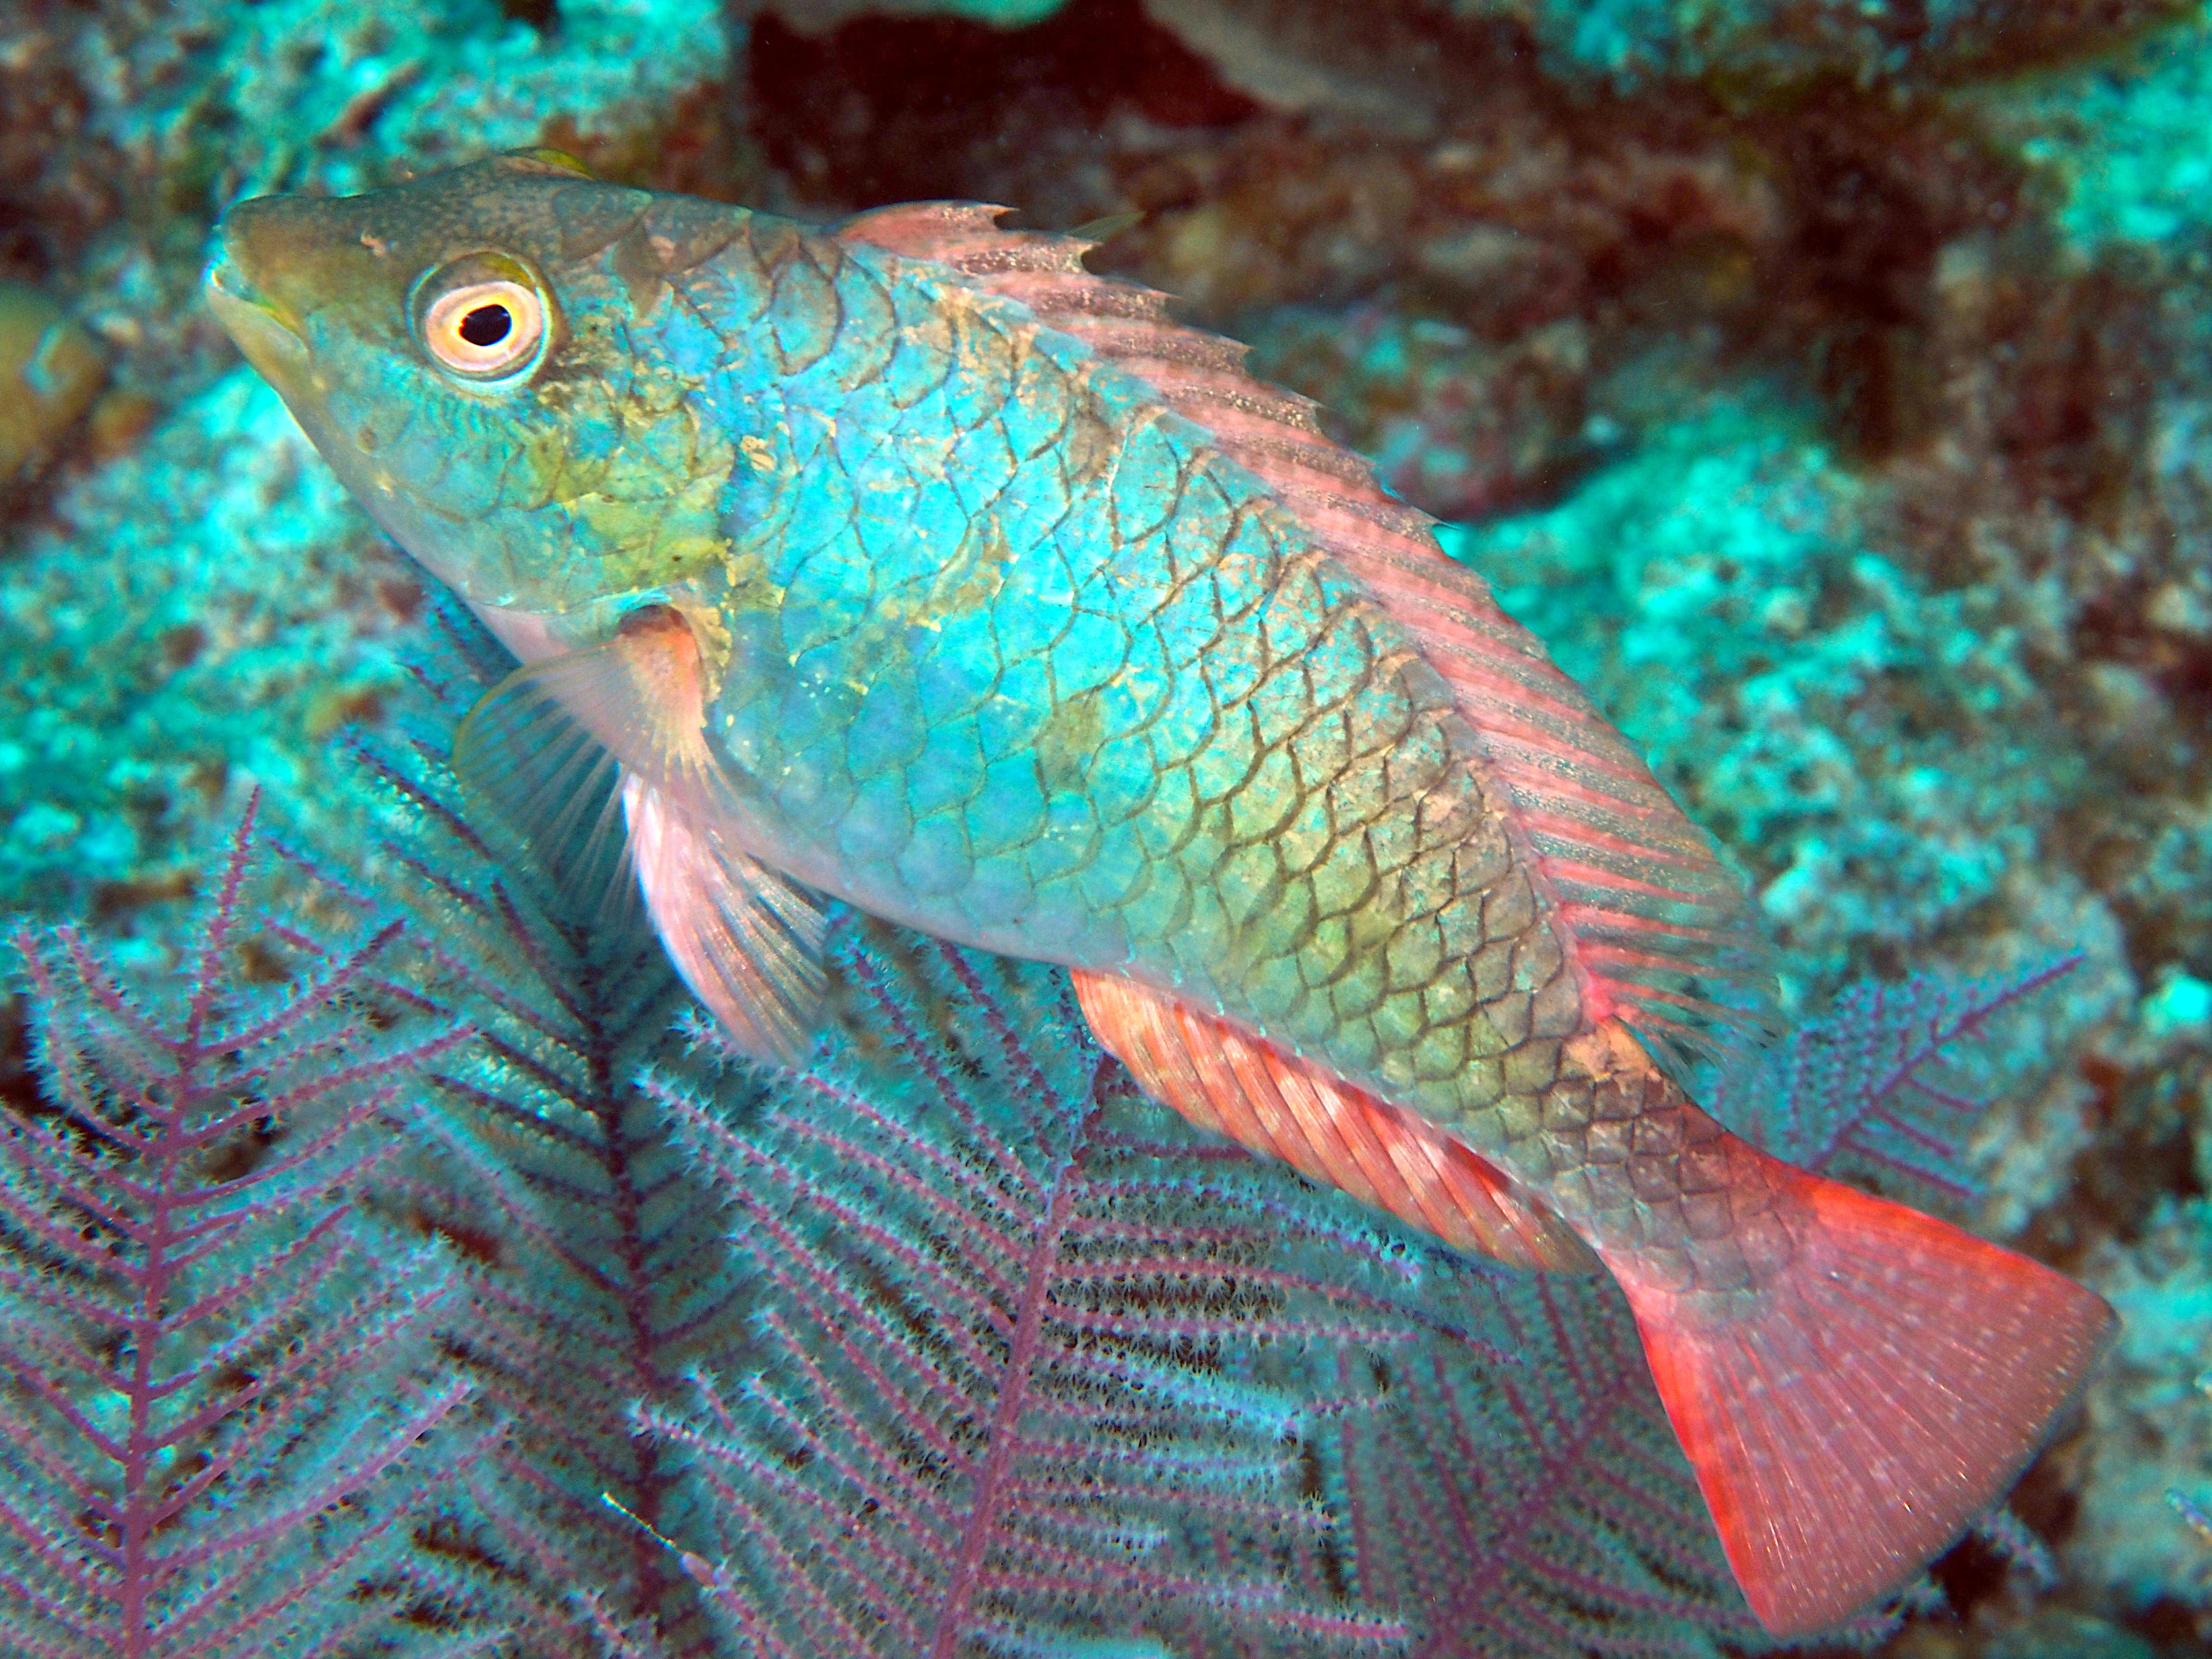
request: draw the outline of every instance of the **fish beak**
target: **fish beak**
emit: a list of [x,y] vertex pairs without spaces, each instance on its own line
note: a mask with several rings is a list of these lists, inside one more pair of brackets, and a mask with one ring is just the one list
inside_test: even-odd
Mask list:
[[306,374],[308,359],[307,345],[293,321],[284,317],[277,307],[255,293],[227,248],[221,248],[207,270],[204,286],[210,306],[252,366],[280,389],[297,385]]

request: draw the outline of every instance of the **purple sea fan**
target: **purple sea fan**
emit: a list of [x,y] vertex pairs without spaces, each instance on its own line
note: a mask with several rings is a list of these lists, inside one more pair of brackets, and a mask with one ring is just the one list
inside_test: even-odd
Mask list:
[[[396,903],[416,925],[422,981],[482,1030],[482,1046],[446,1057],[409,1121],[416,1145],[382,1190],[415,1224],[470,1240],[474,1299],[447,1322],[449,1344],[514,1419],[499,1458],[471,1476],[482,1516],[467,1547],[518,1595],[525,1650],[647,1656],[1115,1652],[1206,1659],[1344,1650],[1528,1658],[1607,1650],[1695,1656],[1761,1644],[1651,1389],[1626,1306],[1601,1285],[1493,1269],[1401,1236],[1346,1200],[1203,1136],[1139,1099],[1074,1020],[1066,977],[850,919],[832,933],[833,1028],[803,1074],[747,1066],[692,1076],[664,1038],[672,982],[647,939],[562,897],[516,860],[495,869],[439,761],[445,732],[496,668],[458,626],[459,655],[427,673],[419,741],[364,750],[398,811],[364,867],[363,913]],[[1819,1167],[1871,1148],[1944,1181],[1974,1106],[1936,1077],[1945,1057],[2040,976],[2014,984],[1866,993],[1741,1073],[1721,1099],[1762,1102],[1740,1125]]]
[[[993,1282],[1032,1316],[1031,1338],[934,1404],[948,1435],[1000,1453],[967,1505],[973,1568],[943,1606],[896,1576],[867,1577],[861,1594],[896,1604],[871,1652],[927,1654],[936,1635],[1020,1628],[1045,1641],[1175,1619],[1338,1652],[1398,1628],[1391,1616],[1285,1593],[1327,1547],[1327,1516],[1305,1500],[1297,1425],[1340,1407],[1257,1375],[1265,1346],[1388,1347],[1428,1339],[1407,1252],[1231,1148],[1206,1145],[1133,1097],[1103,1107],[1127,1082],[1072,1020],[1065,976],[978,957],[950,963],[929,940],[851,921],[838,935],[836,1021],[806,1076],[701,1066],[667,1039],[679,994],[655,944],[598,884],[613,873],[569,847],[507,846],[502,864],[472,826],[441,756],[447,731],[499,667],[466,622],[448,617],[446,641],[394,710],[397,731],[357,750],[390,810],[352,881],[302,854],[323,904],[368,913],[394,905],[416,925],[404,978],[468,1014],[478,1040],[445,1059],[407,1113],[410,1147],[380,1183],[380,1203],[416,1226],[464,1241],[470,1295],[444,1322],[447,1346],[510,1421],[498,1453],[471,1472],[468,1525],[437,1542],[491,1581],[522,1653],[720,1656],[749,1650],[700,1619],[699,1583],[724,1612],[736,1582],[662,1547],[660,1534],[726,1556],[805,1520],[786,1491],[749,1491],[684,1422],[715,1377],[833,1376],[865,1386],[842,1337],[958,1331],[969,1307],[927,1293]],[[824,1425],[817,1475],[858,1458],[881,1392]],[[763,1169],[680,1153],[670,1133],[696,1122],[740,1138]],[[823,1323],[793,1293],[809,1267],[854,1317]],[[732,1225],[799,1189],[806,1198],[776,1231]],[[921,1236],[940,1276],[919,1282],[890,1240]],[[1049,1521],[1041,1459],[1060,1471],[1059,1528]],[[804,1601],[791,1585],[762,1581],[777,1608]],[[731,1518],[741,1501],[763,1517],[750,1530]],[[595,821],[585,810],[572,826],[588,850]],[[807,1240],[804,1261],[761,1241]],[[921,1442],[898,1437],[894,1457],[928,1455]],[[1025,1236],[1011,1281],[1001,1255]]]
[[1402,1633],[1392,1614],[1289,1587],[1322,1580],[1329,1516],[1302,1494],[1298,1435],[1312,1423],[1374,1406],[1364,1384],[1315,1395],[1282,1386],[1271,1350],[1381,1352],[1438,1337],[1411,1310],[1406,1254],[1284,1176],[1166,1124],[1082,1032],[1064,975],[862,923],[841,929],[831,954],[847,1036],[811,1071],[775,1089],[757,1118],[736,1126],[687,1091],[655,1085],[684,1140],[729,1200],[736,1239],[757,1274],[758,1360],[728,1380],[700,1374],[692,1411],[647,1410],[641,1419],[690,1455],[714,1532],[692,1543],[693,1563],[740,1654],[787,1659],[830,1653],[939,1659],[988,1652],[1292,1653],[1370,1649]]
[[[714,1532],[683,1540],[689,1566],[750,1654],[1079,1651],[1078,1637],[1197,1658],[1375,1642],[1396,1621],[1395,1650],[1431,1659],[1564,1659],[1599,1650],[1694,1656],[1772,1646],[1748,1613],[1657,1401],[1626,1305],[1601,1281],[1500,1270],[1391,1233],[1346,1200],[1196,1134],[1130,1096],[1069,1021],[1061,976],[873,928],[841,935],[836,974],[848,989],[843,1041],[757,1118],[734,1126],[683,1090],[655,1085],[705,1170],[732,1197],[738,1240],[759,1275],[760,1363],[727,1382],[702,1375],[692,1412],[648,1411],[643,1419],[690,1453]],[[1818,1170],[1908,1166],[1919,1184],[1963,1189],[1963,1139],[1980,1113],[1948,1074],[1996,1018],[2064,970],[2061,963],[1979,984],[1861,988],[1774,1051],[1737,1058],[1721,1100],[1763,1102],[1745,1124]],[[1270,1456],[1237,1432],[1270,1425],[1296,1455],[1304,1509],[1286,1509]],[[1863,1618],[1844,1637],[1877,1638],[1896,1614]]]
[[368,993],[399,930],[390,923],[336,951],[281,928],[250,928],[244,897],[253,815],[249,811],[183,970],[150,983],[126,980],[76,930],[15,936],[31,1001],[39,1097],[7,1103],[0,1143],[0,1644],[20,1659],[222,1659],[362,1651],[453,1654],[489,1651],[492,1638],[458,1634],[460,1590],[409,1547],[444,1489],[482,1452],[483,1432],[456,1415],[471,1390],[435,1354],[431,1331],[454,1285],[450,1255],[439,1246],[408,1248],[364,1213],[357,1200],[393,1151],[392,1107],[467,1035],[447,1019],[404,1042],[380,1034]]
[[[445,763],[455,723],[511,663],[471,623],[445,612],[384,732],[354,747],[385,828],[348,859],[370,885],[297,854],[322,903],[366,915],[394,908],[411,922],[401,976],[437,1006],[465,1008],[477,1036],[433,1068],[405,1110],[406,1148],[378,1182],[378,1205],[416,1230],[459,1242],[463,1288],[441,1322],[443,1345],[507,1423],[500,1447],[471,1474],[469,1517],[439,1542],[502,1600],[517,1658],[565,1659],[592,1650],[594,1621],[609,1617],[670,1656],[704,1659],[716,1651],[692,1585],[670,1555],[622,1513],[674,1531],[685,1525],[687,1480],[659,1444],[629,1422],[632,1407],[678,1398],[686,1367],[743,1352],[746,1285],[730,1249],[717,1195],[686,1169],[639,1076],[650,1064],[680,1064],[682,989],[632,902],[625,910],[611,860],[548,863],[544,848],[510,847],[496,860]],[[757,1091],[735,1079],[724,1104],[742,1110]],[[605,854],[586,811],[578,825],[582,849]]]
[[1715,1089],[1715,1115],[1776,1155],[1816,1172],[1842,1177],[1940,1213],[1956,1210],[1979,1195],[1978,1183],[1969,1171],[1966,1143],[1990,1108],[1975,1089],[1987,1086],[1994,1030],[2029,1000],[2072,971],[2081,957],[2069,954],[1979,980],[1954,982],[1918,975],[1898,983],[1863,982],[1846,989],[1825,1014],[1756,1055],[1745,1056],[1725,1072]]

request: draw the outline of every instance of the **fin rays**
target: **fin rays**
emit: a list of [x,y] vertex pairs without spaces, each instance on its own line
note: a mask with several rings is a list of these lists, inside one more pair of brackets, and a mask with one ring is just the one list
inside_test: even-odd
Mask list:
[[1650,1279],[1633,1254],[1603,1253],[1632,1306],[1663,1404],[1694,1468],[1731,1564],[1760,1620],[1778,1635],[1805,1634],[1833,1625],[1899,1583],[1946,1545],[2010,1486],[2078,1387],[2112,1328],[2112,1312],[2096,1295],[2045,1267],[1910,1209],[1796,1170],[1740,1146],[1787,1196],[1795,1253],[1765,1285],[1727,1297],[1680,1296]]
[[1197,1124],[1291,1164],[1309,1177],[1343,1190],[1458,1247],[1521,1267],[1585,1273],[1597,1271],[1598,1259],[1534,1194],[1428,1121],[1174,998],[1123,978],[1079,971],[1073,975],[1083,1012],[1103,1045],[1122,1060],[1146,1090]]
[[827,985],[821,961],[828,915],[811,893],[726,842],[710,821],[692,815],[639,776],[629,776],[622,787],[639,882],[665,947],[690,989],[711,1009],[736,1047],[758,1058],[794,1066],[805,1060]]
[[[596,915],[604,924],[632,872],[653,924],[678,971],[744,1052],[781,1064],[803,1060],[826,988],[820,957],[827,915],[812,893],[745,854],[734,839],[736,816],[717,764],[705,744],[702,675],[695,636],[674,610],[651,606],[629,616],[611,640],[524,665],[486,695],[457,733],[453,766],[478,816],[501,825],[561,885],[583,898],[599,888]],[[627,837],[615,833],[617,811],[627,822]]]

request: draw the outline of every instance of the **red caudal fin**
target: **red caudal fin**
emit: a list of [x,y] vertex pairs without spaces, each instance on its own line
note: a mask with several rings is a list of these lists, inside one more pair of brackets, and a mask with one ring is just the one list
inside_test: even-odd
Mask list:
[[1794,1255],[1761,1289],[1731,1295],[1680,1294],[1638,1273],[1635,1258],[1602,1252],[1628,1294],[1666,1411],[1695,1471],[1733,1569],[1759,1620],[1778,1635],[1808,1633],[1835,1624],[1908,1578],[2010,1486],[2078,1388],[2115,1323],[2103,1299],[2051,1269],[1905,1207],[1765,1159],[1770,1177],[1790,1190]]

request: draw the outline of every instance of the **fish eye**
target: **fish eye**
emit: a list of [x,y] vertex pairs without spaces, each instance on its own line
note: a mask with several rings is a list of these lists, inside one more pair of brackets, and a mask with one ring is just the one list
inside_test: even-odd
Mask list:
[[515,379],[539,362],[550,330],[547,304],[538,283],[519,263],[497,256],[475,255],[440,266],[418,282],[412,306],[418,337],[433,360],[444,368],[474,383],[498,383]]

